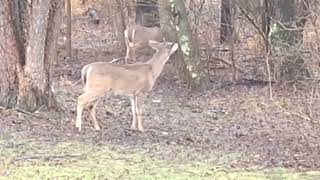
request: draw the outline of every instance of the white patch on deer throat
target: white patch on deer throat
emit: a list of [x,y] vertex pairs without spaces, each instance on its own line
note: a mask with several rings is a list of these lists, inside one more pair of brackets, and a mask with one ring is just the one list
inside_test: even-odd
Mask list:
[[89,78],[89,74],[90,75],[92,70],[92,66],[89,66],[87,72],[86,76],[86,80],[87,82]]
[[124,34],[125,38],[128,39],[128,31],[126,30],[125,29]]

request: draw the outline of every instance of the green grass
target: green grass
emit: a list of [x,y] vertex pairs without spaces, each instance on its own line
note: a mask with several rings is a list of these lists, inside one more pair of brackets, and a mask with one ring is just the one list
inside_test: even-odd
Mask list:
[[127,148],[114,146],[99,146],[91,144],[86,144],[75,141],[66,142],[62,142],[54,144],[47,142],[38,142],[34,141],[24,142],[20,142],[0,141],[0,179],[89,179],[111,179],[154,180],[158,179],[173,180],[224,179],[249,180],[280,180],[284,179],[295,180],[313,180],[320,179],[320,172],[296,172],[284,169],[279,169],[259,171],[244,171],[232,169],[227,170],[221,169],[210,163],[178,160],[169,161],[163,160],[153,156],[145,150],[135,150]]

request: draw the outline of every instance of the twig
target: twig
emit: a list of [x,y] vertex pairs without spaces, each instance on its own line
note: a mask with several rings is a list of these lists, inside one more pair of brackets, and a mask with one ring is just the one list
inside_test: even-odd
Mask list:
[[45,107],[45,105],[40,106],[37,110],[33,111],[36,113],[40,111],[41,109]]
[[[1,111],[2,110],[5,110],[10,109],[19,113],[22,113],[26,115],[36,117],[42,119],[49,119],[49,118],[38,115],[34,113],[23,110],[19,108],[6,108],[2,106],[0,106]],[[41,107],[39,109],[43,107],[41,105]]]
[[277,24],[280,25],[283,30],[290,31],[303,31],[301,30],[305,31],[318,30],[320,29],[320,27],[316,26],[313,28],[301,28],[297,27],[293,28],[286,27],[281,21],[277,20],[273,19],[275,18],[269,17],[270,19],[271,20]]
[[14,161],[30,160],[31,159],[60,159],[75,158],[83,156],[82,154],[78,155],[51,155],[43,156],[39,155],[33,156],[27,156],[19,158],[14,159]]
[[235,1],[235,2],[240,9],[242,13],[244,13],[245,16],[249,21],[255,28],[262,37],[264,40],[265,41],[267,41],[267,38],[265,34],[259,27],[253,18],[250,17],[248,12],[238,3],[240,2]]
[[318,122],[313,121],[311,118],[306,115],[305,114],[292,111],[290,111],[279,104],[277,103],[275,103],[275,105],[285,112],[290,114],[293,115],[294,115],[301,118],[302,119],[307,120],[314,124],[320,125],[320,123]]
[[14,110],[21,113],[26,114],[26,115],[36,117],[42,119],[50,119],[48,117],[44,117],[31,112],[26,111],[19,108],[15,108],[12,110]]
[[114,59],[108,63],[113,63],[118,61],[122,58],[116,58],[118,59]]
[[243,78],[240,80],[247,81],[252,83],[261,84],[269,84],[270,82],[273,83],[278,83],[275,81],[263,80],[251,78]]
[[71,87],[73,87],[79,83],[82,79],[81,78],[72,84],[71,83]]
[[[213,59],[221,62],[231,67],[232,67],[232,64],[226,60],[216,57],[212,57]],[[244,70],[239,66],[235,64],[235,67],[239,72],[244,73]]]

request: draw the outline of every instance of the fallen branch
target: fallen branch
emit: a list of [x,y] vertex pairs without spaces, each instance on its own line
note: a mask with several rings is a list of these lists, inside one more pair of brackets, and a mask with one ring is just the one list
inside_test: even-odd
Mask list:
[[118,61],[122,58],[116,58],[118,59],[114,59],[108,63],[113,63]]
[[22,113],[29,116],[35,117],[41,119],[49,119],[49,118],[38,115],[34,113],[23,110],[18,108],[14,108],[13,110],[18,111],[16,112]]
[[64,159],[77,158],[83,156],[83,154],[78,154],[80,155],[51,155],[41,156],[43,155],[27,156],[23,157],[14,159],[13,161],[21,161],[25,160],[38,159]]
[[[1,110],[5,110],[9,109],[17,112],[20,113],[30,116],[35,117],[41,119],[49,119],[49,118],[41,116],[37,114],[30,112],[29,112],[25,110],[23,110],[19,108],[6,108],[2,106],[0,106],[0,107]],[[42,105],[39,109],[43,107]]]
[[[229,66],[230,67],[232,67],[232,64],[226,60],[216,57],[212,57],[214,60],[219,61]],[[239,72],[244,73],[244,72],[243,68],[237,65],[235,65],[235,67]]]
[[309,121],[314,124],[319,125],[320,125],[320,122],[316,122],[311,118],[309,117],[305,114],[300,112],[299,114],[299,112],[291,111],[285,108],[279,104],[275,102],[275,105],[285,112],[289,114],[293,115],[305,120]]

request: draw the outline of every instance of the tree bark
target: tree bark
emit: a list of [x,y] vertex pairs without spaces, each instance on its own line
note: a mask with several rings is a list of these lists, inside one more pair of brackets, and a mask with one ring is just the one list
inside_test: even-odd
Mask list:
[[[115,22],[117,30],[116,36],[117,36],[120,43],[120,45],[119,43],[121,49],[125,49],[126,45],[125,46],[124,31],[126,27],[125,20],[125,15],[124,11],[125,7],[123,1],[124,0],[116,0],[116,6],[117,12],[115,18]],[[118,13],[119,12],[121,13]]]
[[55,13],[58,7],[53,4],[61,4],[61,0],[52,0],[32,1],[31,5],[29,1],[13,0],[0,1],[0,21],[5,26],[0,26],[1,39],[0,40],[0,61],[1,67],[0,75],[6,78],[1,78],[0,103],[3,106],[9,108],[17,106],[22,109],[33,111],[44,105],[48,105],[51,85],[50,75],[51,65],[49,61],[54,53],[57,34],[58,23],[52,21],[57,18]]
[[53,66],[58,63],[57,44],[59,32],[59,28],[61,23],[62,17],[63,1],[59,0],[51,0],[51,2],[49,14],[48,24],[46,36],[45,53],[44,59],[46,60],[45,68],[48,73],[48,84],[47,82],[49,95],[48,98],[48,107],[51,108],[56,106],[54,97],[53,96],[53,92],[51,91]]
[[191,28],[188,19],[187,12],[183,0],[176,0],[170,1],[171,9],[175,20],[174,24],[177,34],[178,40],[183,58],[188,72],[188,84],[191,89],[204,89],[206,85],[206,76],[203,70],[199,55],[199,51],[194,44],[198,43],[193,39]]
[[[270,18],[269,20],[270,12],[269,13],[271,5],[270,3],[272,3],[268,0],[263,0],[262,8],[262,12],[260,18],[261,16],[261,27],[263,32],[266,38],[269,34],[270,28]],[[268,46],[267,42],[266,44],[266,48]]]
[[18,47],[17,46],[13,30],[11,26],[12,19],[10,15],[10,9],[9,0],[5,1],[0,1],[0,77],[1,75],[0,82],[0,105],[6,108],[10,108],[14,107],[17,103],[18,87],[18,69],[21,69],[19,59]]
[[45,69],[45,63],[44,54],[45,50],[46,30],[47,30],[50,0],[43,0],[40,2],[34,2],[30,10],[30,29],[27,40],[28,44],[26,48],[26,63],[24,69],[24,78],[20,80],[19,85],[20,85],[18,102],[19,106],[32,111],[37,109],[41,105],[45,104],[47,100],[48,94],[48,75]]

